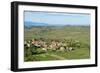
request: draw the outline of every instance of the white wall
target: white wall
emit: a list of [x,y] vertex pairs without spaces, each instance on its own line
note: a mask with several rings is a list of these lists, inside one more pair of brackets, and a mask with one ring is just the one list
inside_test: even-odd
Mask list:
[[[10,19],[11,18],[10,11],[10,2],[14,0],[0,0],[0,73],[11,73],[10,69],[9,71],[10,67]],[[39,2],[54,3],[70,4],[86,5],[91,5],[95,6],[95,5],[99,7],[99,9],[100,9],[100,1],[98,0],[20,0],[23,1],[30,1]],[[79,72],[84,73],[91,72],[96,73],[100,72],[99,68],[100,68],[100,66],[98,67],[85,68],[81,68],[67,69],[53,70],[37,71],[34,72],[38,73],[55,73],[55,72],[59,73],[63,72],[64,73],[68,72],[66,73],[81,73]],[[100,16],[100,14],[97,15]],[[98,20],[100,18],[99,16]],[[100,27],[100,25],[97,26]],[[32,71],[29,72],[32,73]],[[100,23],[99,21],[98,24]],[[100,38],[100,33],[99,36]],[[19,0],[15,0],[17,1]],[[99,11],[98,14],[100,11],[100,10]],[[98,51],[100,51],[99,49]],[[100,57],[99,60],[100,61]],[[100,64],[100,62],[98,63]],[[100,46],[99,47],[100,49]],[[99,54],[100,56],[100,53]]]

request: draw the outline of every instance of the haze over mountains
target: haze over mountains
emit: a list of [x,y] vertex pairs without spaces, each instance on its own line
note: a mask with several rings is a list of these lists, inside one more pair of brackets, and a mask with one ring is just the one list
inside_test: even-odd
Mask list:
[[86,24],[87,25],[82,24],[84,25],[80,24],[50,24],[46,23],[36,22],[25,21],[24,24],[25,29],[26,28],[30,28],[34,26],[59,26],[57,27],[64,26],[89,26],[89,23],[88,25]]

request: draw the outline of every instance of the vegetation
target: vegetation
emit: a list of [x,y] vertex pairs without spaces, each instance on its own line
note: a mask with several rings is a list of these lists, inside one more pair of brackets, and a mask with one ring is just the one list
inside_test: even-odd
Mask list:
[[90,58],[90,26],[33,26],[35,27],[28,28],[24,30],[24,37],[25,41],[24,46],[24,61],[40,61],[57,60],[63,60],[80,59],[86,59]]

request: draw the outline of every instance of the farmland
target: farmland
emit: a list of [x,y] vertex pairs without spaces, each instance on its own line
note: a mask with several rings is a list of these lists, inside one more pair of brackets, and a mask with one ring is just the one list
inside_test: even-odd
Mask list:
[[[25,41],[27,42],[33,39],[37,39],[35,40],[42,41],[39,39],[41,39],[47,43],[51,44],[51,40],[54,41],[56,41],[60,43],[61,41],[63,44],[67,44],[71,45],[67,47],[72,47],[73,49],[69,51],[67,51],[64,49],[63,51],[59,49],[53,50],[47,50],[44,52],[42,49],[41,51],[42,47],[33,48],[35,47],[33,46],[28,48],[28,50],[25,46],[24,49],[24,61],[41,61],[56,60],[66,60],[81,59],[89,59],[90,57],[90,26],[79,26],[81,25],[77,26],[79,25],[73,26],[67,25],[65,26],[34,26],[30,28],[26,28],[25,26],[24,33],[24,43]],[[77,40],[79,42],[75,44],[74,44]],[[47,46],[46,50],[47,48],[48,48]]]

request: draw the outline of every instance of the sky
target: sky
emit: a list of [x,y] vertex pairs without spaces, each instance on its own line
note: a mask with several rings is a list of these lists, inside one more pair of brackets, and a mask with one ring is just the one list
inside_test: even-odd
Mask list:
[[[31,22],[40,23],[44,23],[50,25],[90,25],[90,16],[91,18],[90,14],[87,14],[83,13],[85,14],[81,13],[71,13],[57,12],[43,12],[29,11],[24,11],[24,22]],[[36,25],[35,23],[34,25]]]

